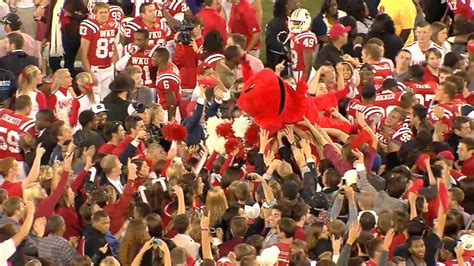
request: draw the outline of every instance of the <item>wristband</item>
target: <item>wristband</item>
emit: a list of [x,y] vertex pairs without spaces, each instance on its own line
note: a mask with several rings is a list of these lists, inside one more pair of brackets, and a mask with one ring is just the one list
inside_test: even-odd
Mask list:
[[272,177],[272,175],[265,173],[263,176],[263,178],[267,181],[269,181]]

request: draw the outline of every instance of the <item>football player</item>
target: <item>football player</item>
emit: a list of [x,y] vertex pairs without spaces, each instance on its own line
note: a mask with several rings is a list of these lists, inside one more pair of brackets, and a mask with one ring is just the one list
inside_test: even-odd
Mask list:
[[288,25],[290,33],[290,41],[291,55],[293,75],[297,83],[304,77],[307,82],[311,80],[315,72],[312,67],[314,56],[318,47],[316,35],[308,29],[311,27],[311,14],[305,9],[301,8],[295,10],[291,15],[288,22]]

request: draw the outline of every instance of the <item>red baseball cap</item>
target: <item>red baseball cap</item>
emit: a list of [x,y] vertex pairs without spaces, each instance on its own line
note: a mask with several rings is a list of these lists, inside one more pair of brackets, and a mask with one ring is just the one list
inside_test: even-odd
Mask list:
[[199,64],[196,70],[196,72],[198,75],[202,74],[204,70],[209,69],[213,68],[212,67],[209,63],[206,62],[202,62],[204,63]]
[[352,27],[350,26],[345,26],[339,23],[335,23],[330,30],[329,37],[332,40],[342,35],[342,34],[350,32],[352,29]]
[[455,161],[455,158],[452,152],[447,150],[441,152],[435,157],[440,158],[446,158],[452,161]]

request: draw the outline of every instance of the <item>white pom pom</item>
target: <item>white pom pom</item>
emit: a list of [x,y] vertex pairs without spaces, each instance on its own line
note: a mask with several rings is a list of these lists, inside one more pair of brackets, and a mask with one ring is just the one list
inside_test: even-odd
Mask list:
[[235,136],[240,138],[244,138],[245,134],[247,130],[251,124],[251,122],[249,118],[245,116],[241,116],[237,118],[233,121],[232,127]]
[[225,138],[217,136],[218,135],[209,135],[207,139],[206,140],[206,145],[210,153],[211,153],[214,151],[215,151],[220,154],[225,154],[225,145],[226,141]]
[[219,118],[215,116],[210,118],[209,118],[206,123],[206,130],[209,136],[217,136],[216,129],[216,127],[224,121],[224,120]]

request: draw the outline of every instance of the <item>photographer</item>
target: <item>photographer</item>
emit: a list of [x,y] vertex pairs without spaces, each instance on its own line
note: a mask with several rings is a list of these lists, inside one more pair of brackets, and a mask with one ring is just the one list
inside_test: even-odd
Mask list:
[[[185,108],[191,99],[191,96],[196,85],[197,69],[199,57],[202,53],[202,49],[203,37],[202,39],[203,22],[201,18],[197,17],[193,17],[189,22],[183,22],[184,28],[193,24],[194,26],[191,32],[191,42],[187,43],[186,40],[188,32],[179,31],[175,36],[175,40],[177,44],[173,58],[173,62],[179,69],[182,89],[181,108]],[[185,114],[181,114],[184,116],[185,117]]]

